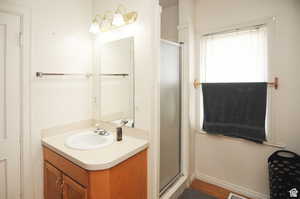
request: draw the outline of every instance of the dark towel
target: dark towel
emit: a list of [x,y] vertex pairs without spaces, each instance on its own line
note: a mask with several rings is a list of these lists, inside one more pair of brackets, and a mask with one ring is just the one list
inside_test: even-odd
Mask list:
[[266,140],[265,131],[266,106],[267,98],[267,83],[202,83],[204,113],[203,130],[209,133],[216,134],[220,134],[233,137],[242,138],[261,143]]

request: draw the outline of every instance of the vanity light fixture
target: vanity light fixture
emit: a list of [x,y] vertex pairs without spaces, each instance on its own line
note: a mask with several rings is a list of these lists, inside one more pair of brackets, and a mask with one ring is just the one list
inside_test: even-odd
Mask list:
[[99,15],[99,14],[95,16],[90,27],[89,32],[96,34],[100,32],[106,32],[135,22],[137,18],[137,12],[128,12],[126,8],[124,6],[120,5],[115,11],[108,11],[103,15]]
[[90,26],[89,31],[90,32],[96,34],[100,32],[99,24],[98,24],[96,19],[95,18]]
[[125,23],[123,15],[119,13],[115,13],[117,14],[114,14],[113,21],[112,20],[112,25],[119,27],[120,26],[124,25]]

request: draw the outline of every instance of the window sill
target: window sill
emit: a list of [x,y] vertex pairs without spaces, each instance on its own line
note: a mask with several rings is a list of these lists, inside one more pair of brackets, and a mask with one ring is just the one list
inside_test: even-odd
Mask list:
[[[213,135],[209,134],[202,130],[195,129],[191,129],[194,130],[192,131],[200,135],[209,136],[219,137],[225,139],[233,140],[238,141],[236,140],[243,142],[249,142],[253,143],[255,142],[248,141],[244,139],[238,138],[229,137],[221,135]],[[276,143],[265,141],[267,142],[263,142],[263,145],[269,146],[270,147],[282,149],[286,148],[286,145],[281,143]]]

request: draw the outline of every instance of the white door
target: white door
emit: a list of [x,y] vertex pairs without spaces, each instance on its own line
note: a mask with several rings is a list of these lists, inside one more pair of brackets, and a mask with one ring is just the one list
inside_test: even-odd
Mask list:
[[21,123],[20,114],[21,107],[20,72],[20,50],[19,43],[20,21],[20,17],[0,12],[0,199],[20,199],[20,134],[21,136],[20,129]]

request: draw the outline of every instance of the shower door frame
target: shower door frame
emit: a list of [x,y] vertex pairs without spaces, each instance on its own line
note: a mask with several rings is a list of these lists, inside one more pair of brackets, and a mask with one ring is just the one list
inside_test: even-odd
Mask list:
[[[162,198],[169,192],[170,192],[172,187],[176,185],[176,183],[180,183],[179,180],[182,179],[186,180],[187,176],[186,165],[184,162],[186,158],[184,156],[184,146],[183,148],[184,143],[183,128],[182,129],[183,123],[183,117],[182,117],[184,105],[183,107],[183,86],[183,78],[184,80],[183,68],[184,64],[183,63],[183,52],[184,44],[183,42],[179,42],[179,43],[162,39],[159,41],[170,45],[177,46],[179,49],[179,61],[178,59],[179,65],[179,111],[179,122],[180,120],[179,127],[179,138],[180,142],[179,149],[179,163],[180,161],[179,169],[179,173],[172,178],[167,185],[165,185],[160,191],[160,187],[159,190],[159,197]],[[160,179],[159,181],[159,188],[160,186]],[[159,170],[159,175],[160,173],[160,168]],[[159,160],[159,164],[160,166],[160,162]],[[160,138],[159,141],[160,143]]]

